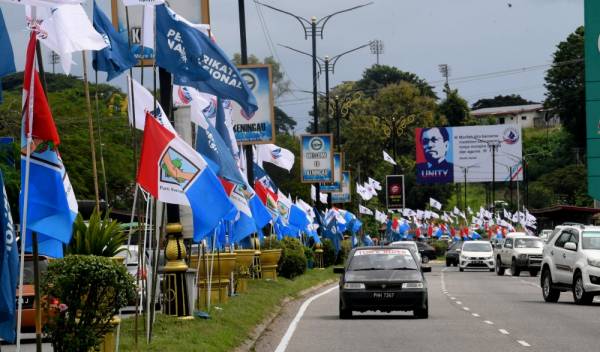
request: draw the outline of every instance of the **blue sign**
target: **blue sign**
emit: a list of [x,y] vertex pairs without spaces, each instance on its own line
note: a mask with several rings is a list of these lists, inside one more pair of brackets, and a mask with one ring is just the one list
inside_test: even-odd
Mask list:
[[342,153],[334,153],[334,183],[325,183],[321,184],[320,191],[323,192],[341,192],[342,170],[343,166],[342,165]]
[[334,182],[333,171],[334,167],[333,158],[333,138],[331,134],[311,134],[309,135],[301,135],[301,182],[307,183]]
[[343,171],[342,174],[342,185],[341,183],[342,191],[340,192],[335,192],[331,193],[332,203],[336,204],[337,203],[347,203],[351,202],[351,184],[350,180],[351,178],[350,171]]

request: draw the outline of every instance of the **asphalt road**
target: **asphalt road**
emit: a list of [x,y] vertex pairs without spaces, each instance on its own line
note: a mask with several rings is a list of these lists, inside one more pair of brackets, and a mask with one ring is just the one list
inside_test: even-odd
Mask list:
[[591,306],[574,306],[571,293],[563,293],[558,304],[544,303],[539,286],[539,277],[531,278],[526,271],[519,277],[506,276],[500,277],[487,271],[467,271],[462,273],[456,268],[433,267],[433,273],[426,273],[429,289],[429,319],[422,320],[414,319],[411,313],[388,314],[370,313],[354,313],[355,318],[351,320],[338,320],[338,289],[316,299],[309,305],[290,340],[286,350],[290,352],[345,351],[463,351],[599,351],[600,313],[600,304],[596,303]]

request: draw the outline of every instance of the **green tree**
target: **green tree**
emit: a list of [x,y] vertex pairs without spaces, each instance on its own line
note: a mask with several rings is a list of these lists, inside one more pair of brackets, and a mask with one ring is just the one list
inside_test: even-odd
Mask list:
[[477,101],[472,105],[471,109],[474,110],[493,107],[514,106],[518,105],[535,104],[535,102],[526,100],[517,94],[512,94],[510,95],[498,95],[493,98],[484,98]]
[[[271,70],[272,78],[274,86],[274,95],[275,99],[279,98],[284,95],[291,91],[290,86],[292,81],[285,79],[285,74],[282,70],[281,64],[277,61],[271,56],[266,57],[262,61],[255,55],[251,54],[248,58],[248,64],[252,65],[257,64],[267,64],[271,65]],[[241,65],[241,56],[239,53],[235,53],[232,60],[236,65]]]
[[395,67],[384,65],[374,65],[365,70],[360,80],[356,82],[356,89],[361,91],[370,96],[375,95],[379,89],[391,84],[398,84],[402,82],[410,83],[416,86],[422,95],[427,96],[434,99],[438,98],[434,91],[432,86],[428,84],[425,80],[412,73],[401,70]]
[[559,43],[553,57],[553,65],[547,72],[545,79],[546,83],[545,86],[548,91],[545,106],[557,112],[566,130],[574,136],[577,146],[584,147],[586,140],[585,84],[584,65],[584,27],[579,27],[576,31],[568,36],[566,40]]
[[275,117],[275,121],[278,133],[289,134],[293,132],[297,124],[297,122],[284,111],[277,106],[274,107]]
[[467,101],[458,94],[458,90],[454,89],[449,91],[447,97],[439,105],[438,110],[441,115],[445,117],[447,121],[449,126],[458,126],[467,125],[471,124],[472,120],[469,113],[469,107]]

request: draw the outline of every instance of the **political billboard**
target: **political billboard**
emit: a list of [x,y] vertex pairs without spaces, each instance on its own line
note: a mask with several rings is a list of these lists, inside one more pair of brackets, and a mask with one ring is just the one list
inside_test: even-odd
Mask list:
[[587,176],[588,192],[591,197],[595,199],[600,199],[600,87],[600,2],[596,0],[585,0],[584,6],[585,28],[584,46],[585,48],[585,82],[587,153]]
[[248,65],[238,66],[241,75],[244,79],[257,100],[258,110],[251,115],[246,114],[237,103],[232,102],[232,114],[233,128],[235,135],[237,141],[242,144],[256,144],[275,143],[275,127],[274,108],[272,86],[272,75],[270,65],[264,65]]
[[320,192],[340,192],[341,190],[342,171],[343,167],[343,154],[337,151],[334,155],[334,182],[330,183],[322,183],[320,187]]
[[386,175],[386,207],[388,210],[395,209],[403,209],[405,206],[405,199],[404,195],[405,191],[404,179],[404,175]]
[[498,182],[512,181],[521,181],[523,177],[522,156],[522,134],[520,125],[507,124],[501,125],[419,128],[415,128],[416,154],[416,177],[417,183],[424,184],[447,183],[461,183],[490,182],[494,180]]
[[342,171],[341,192],[331,192],[331,199],[333,204],[346,203],[351,202],[351,176],[350,171]]
[[301,182],[308,183],[333,182],[333,138],[332,134],[309,134],[300,136],[301,144]]

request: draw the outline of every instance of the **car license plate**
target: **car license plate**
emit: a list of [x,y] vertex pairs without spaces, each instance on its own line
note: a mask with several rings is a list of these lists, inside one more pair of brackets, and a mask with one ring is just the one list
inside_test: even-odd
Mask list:
[[483,261],[478,260],[476,261],[471,262],[474,264],[483,264]]
[[373,298],[376,299],[390,299],[394,298],[395,293],[393,292],[374,292],[373,294]]

